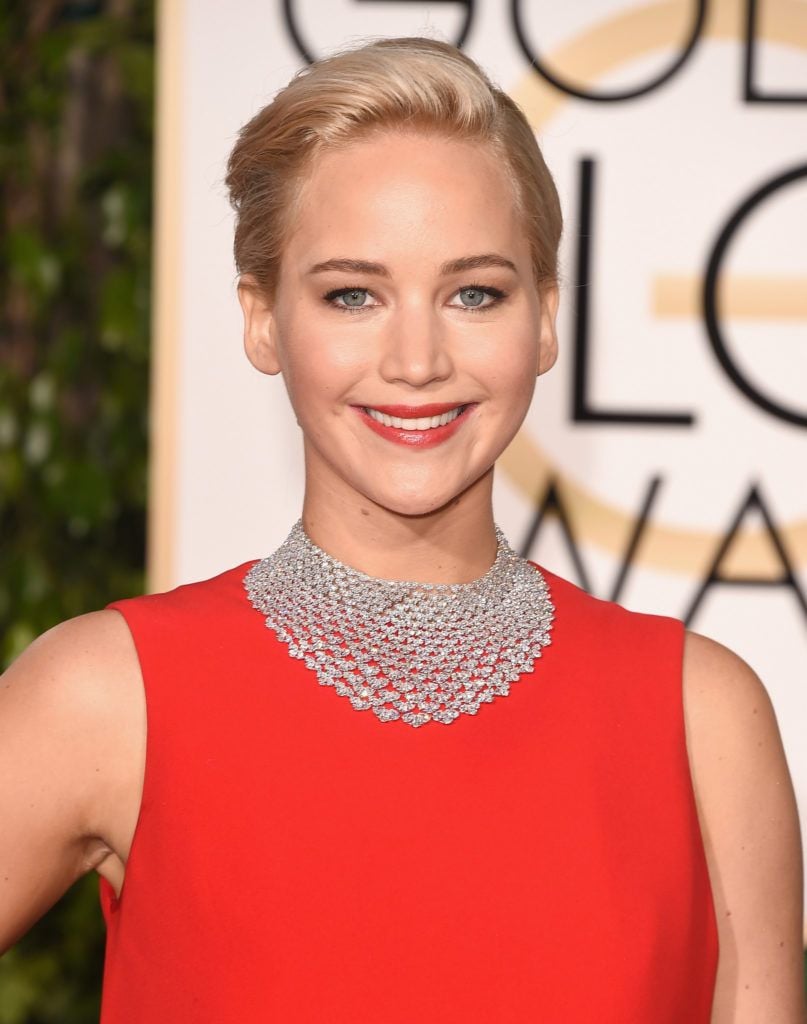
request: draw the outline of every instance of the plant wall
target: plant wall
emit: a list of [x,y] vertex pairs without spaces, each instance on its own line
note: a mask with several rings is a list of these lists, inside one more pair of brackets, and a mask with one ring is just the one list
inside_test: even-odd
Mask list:
[[[143,592],[146,491],[153,127],[154,9],[151,0],[103,0],[93,3],[8,0],[0,6],[0,415],[0,661],[5,667],[33,638],[61,620],[103,607],[110,600]],[[103,926],[98,903],[98,877],[94,872],[82,879],[0,962],[0,1024],[86,1024],[97,1021],[103,950]]]

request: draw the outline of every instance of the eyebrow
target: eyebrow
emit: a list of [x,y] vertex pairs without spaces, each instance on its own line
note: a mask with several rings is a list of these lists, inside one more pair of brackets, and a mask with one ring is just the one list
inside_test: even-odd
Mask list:
[[[518,272],[515,263],[506,257],[493,252],[462,257],[443,263],[440,268],[440,275],[445,276],[470,270],[491,267],[503,267]],[[346,258],[334,258],[313,265],[307,273],[311,275],[331,271],[339,271],[379,276],[389,278],[391,275],[387,267],[382,264],[365,260]]]

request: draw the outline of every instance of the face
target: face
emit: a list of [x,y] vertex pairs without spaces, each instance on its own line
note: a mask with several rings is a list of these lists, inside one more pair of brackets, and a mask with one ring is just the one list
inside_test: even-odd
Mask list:
[[399,515],[418,515],[439,510],[461,495],[490,487],[493,464],[518,430],[530,404],[537,375],[550,367],[556,358],[555,316],[558,292],[553,288],[540,295],[534,282],[529,243],[521,228],[509,181],[493,154],[480,145],[432,136],[388,133],[319,156],[306,182],[298,215],[284,250],[273,300],[268,304],[244,277],[238,291],[245,317],[245,345],[251,361],[265,373],[281,372],[305,441],[306,495],[327,494],[351,502],[372,503]]

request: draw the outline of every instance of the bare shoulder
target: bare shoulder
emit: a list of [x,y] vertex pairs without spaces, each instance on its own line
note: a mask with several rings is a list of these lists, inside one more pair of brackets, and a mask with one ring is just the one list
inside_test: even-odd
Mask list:
[[[110,725],[123,706],[135,699],[140,676],[137,655],[131,635],[123,617],[115,611],[103,610],[76,617],[58,624],[37,638],[12,664],[3,675],[0,690],[0,721],[13,715],[19,720],[42,716],[49,718],[54,726],[59,720],[76,728],[82,723],[91,729],[93,721],[100,726]],[[87,741],[93,740],[91,733],[83,733],[82,738]]]
[[36,663],[38,667],[51,661],[62,675],[70,675],[74,666],[82,669],[107,659],[121,657],[125,659],[131,654],[136,655],[131,635],[122,616],[114,610],[101,610],[78,616],[64,621],[54,626],[35,639],[11,665],[4,675],[6,680],[23,668],[26,672]]
[[756,777],[763,766],[781,772],[784,767],[778,725],[770,697],[760,678],[742,658],[719,642],[689,631],[686,636],[684,659],[684,702],[688,737],[692,742],[690,754],[698,759],[696,765],[703,784],[709,784],[719,764],[739,755]]
[[21,935],[74,881],[119,847],[125,860],[137,811],[138,783],[145,752],[145,702],[137,654],[128,628],[121,614],[106,609],[63,622],[36,639],[0,677],[0,821],[0,882],[4,899],[0,899],[0,950]]
[[717,1024],[764,1020],[774,1024],[802,1024],[805,1019],[802,955],[803,880],[800,833],[795,797],[773,705],[764,684],[745,661],[722,644],[690,632],[685,643],[683,689],[687,747],[717,917],[720,955],[712,1022]]
[[741,709],[752,714],[761,714],[769,726],[776,724],[772,705],[766,689],[756,673],[739,655],[713,639],[688,631],[686,635],[684,662],[684,679],[686,687],[686,696],[694,698],[695,704],[694,710],[733,714],[730,709]]

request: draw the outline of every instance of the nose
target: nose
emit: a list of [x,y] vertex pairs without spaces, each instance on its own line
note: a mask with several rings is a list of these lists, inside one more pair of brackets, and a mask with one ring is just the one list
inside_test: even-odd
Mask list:
[[433,381],[441,381],[449,378],[453,371],[453,364],[449,348],[446,325],[442,323],[438,312],[425,303],[414,302],[398,308],[385,325],[379,368],[380,375],[389,382],[402,382],[414,387],[421,387]]

